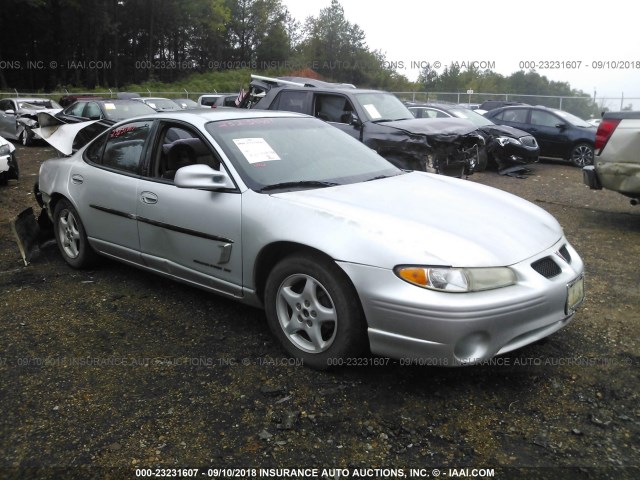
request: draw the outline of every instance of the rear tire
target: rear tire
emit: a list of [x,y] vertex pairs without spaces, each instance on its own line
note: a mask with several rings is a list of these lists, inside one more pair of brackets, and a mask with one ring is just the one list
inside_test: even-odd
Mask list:
[[68,200],[62,199],[57,204],[54,211],[54,232],[57,244],[64,259],[71,267],[78,269],[87,268],[95,264],[98,257],[89,244],[84,227],[80,219],[78,212]]
[[267,280],[265,291],[265,308],[269,327],[286,351],[293,357],[301,359],[306,366],[321,370],[325,370],[344,363],[345,358],[352,358],[363,354],[367,348],[366,324],[357,293],[345,273],[333,262],[319,255],[310,255],[293,255],[284,259],[273,268]]

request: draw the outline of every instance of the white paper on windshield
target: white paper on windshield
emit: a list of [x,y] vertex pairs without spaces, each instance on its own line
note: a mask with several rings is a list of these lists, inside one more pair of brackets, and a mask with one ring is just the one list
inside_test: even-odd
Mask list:
[[264,138],[241,138],[237,139],[233,139],[233,141],[245,157],[247,161],[251,164],[270,161],[281,160],[281,159]]
[[365,104],[363,106],[369,115],[373,120],[378,119],[382,118],[382,117],[375,106],[376,105],[370,104]]
[[113,103],[105,103],[104,106],[106,110],[115,110],[116,108],[115,104]]

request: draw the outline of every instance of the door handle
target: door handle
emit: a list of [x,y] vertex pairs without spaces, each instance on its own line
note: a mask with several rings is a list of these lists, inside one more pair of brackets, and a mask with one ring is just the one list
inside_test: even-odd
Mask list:
[[73,174],[71,177],[72,183],[77,184],[82,184],[84,180],[82,176],[78,174]]
[[141,200],[143,203],[150,204],[155,204],[159,201],[157,195],[152,192],[145,191],[141,193]]

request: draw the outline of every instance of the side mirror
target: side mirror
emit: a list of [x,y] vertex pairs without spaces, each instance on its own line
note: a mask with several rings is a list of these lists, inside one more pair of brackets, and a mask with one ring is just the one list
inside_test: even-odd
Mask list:
[[562,130],[566,129],[566,124],[564,123],[559,123],[555,125],[558,129]]
[[356,113],[352,112],[351,115],[351,119],[350,124],[354,126],[356,128],[360,128],[362,125],[362,123]]
[[15,115],[15,111],[11,109],[7,110],[4,113],[8,115]]
[[207,165],[198,164],[183,167],[177,170],[174,179],[174,184],[180,188],[184,188],[210,190],[220,190],[235,189],[236,187],[230,176],[221,166],[221,170],[215,170]]

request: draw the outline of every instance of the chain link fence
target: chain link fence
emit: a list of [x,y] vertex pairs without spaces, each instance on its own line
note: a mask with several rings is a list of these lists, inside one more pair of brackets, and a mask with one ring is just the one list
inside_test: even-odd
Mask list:
[[[524,103],[532,105],[541,105],[568,111],[584,118],[599,116],[602,111],[618,111],[640,103],[640,97],[604,97],[594,98],[590,96],[554,96],[498,93],[428,92],[408,91],[410,92],[392,92],[402,101],[461,104],[471,106],[478,105],[487,100],[499,100]],[[175,91],[137,91],[119,92],[111,90],[86,92],[74,92],[62,91],[46,93],[28,93],[15,90],[11,92],[0,92],[0,99],[10,97],[49,98],[58,101],[62,98],[72,96],[78,97],[89,96],[116,98],[122,94],[146,97],[188,98],[196,100],[200,95],[210,93],[223,93],[214,91],[205,92]]]

